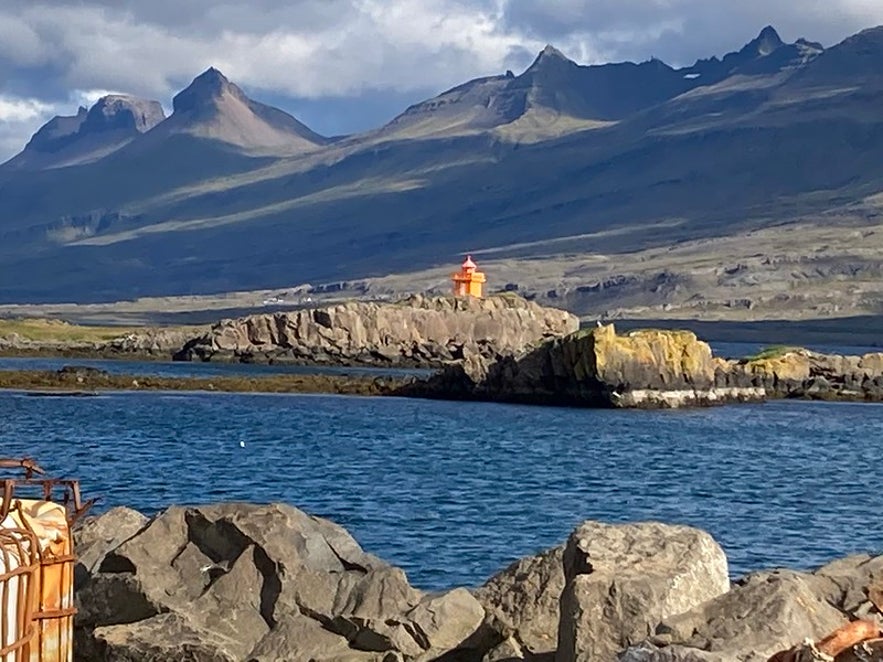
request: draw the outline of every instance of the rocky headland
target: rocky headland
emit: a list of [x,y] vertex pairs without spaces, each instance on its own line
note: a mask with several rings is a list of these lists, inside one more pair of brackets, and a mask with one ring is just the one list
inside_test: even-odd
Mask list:
[[618,334],[612,324],[582,330],[547,342],[520,354],[489,358],[474,356],[446,367],[442,372],[426,381],[407,385],[404,390],[416,396],[596,407],[636,408],[662,408],[737,402],[756,402],[771,398],[801,398],[856,401],[883,401],[883,353],[860,356],[823,355],[800,349],[782,349],[740,360],[727,360],[713,356],[710,346],[688,331],[638,330]]
[[206,333],[188,341],[174,357],[180,360],[282,361],[318,364],[401,365],[435,367],[473,357],[487,358],[523,352],[547,340],[572,333],[579,328],[579,318],[565,311],[540,306],[515,295],[489,296],[484,299],[414,295],[400,301],[388,303],[352,301],[334,305],[272,314],[255,315],[218,322]]
[[[93,388],[127,388],[134,380],[141,388],[360,393],[590,407],[663,408],[791,398],[883,402],[883,352],[856,356],[824,355],[797,348],[780,348],[735,361],[713,356],[710,346],[690,331],[647,329],[618,333],[612,324],[580,329],[577,318],[566,311],[540,306],[511,293],[482,299],[414,296],[397,302],[347,302],[334,305],[224,320],[206,329],[148,329],[115,335],[56,324],[48,338],[25,340],[0,336],[0,351],[70,356],[174,358],[195,361],[225,361],[392,368],[414,367],[437,370],[429,379],[398,377],[373,384],[367,376],[356,385],[352,379],[334,377],[285,379],[268,376],[200,378],[156,378],[110,375],[81,370],[74,375],[78,383]],[[9,372],[0,373],[0,388],[64,388],[73,375],[65,372]]]
[[83,521],[76,530],[76,660],[151,662],[186,659],[195,662],[273,661],[396,662],[412,661],[513,662],[520,660],[552,662],[762,662],[778,654],[777,661],[822,660],[883,660],[883,556],[852,555],[810,572],[777,569],[754,573],[730,583],[725,553],[709,534],[694,528],[651,522],[612,525],[588,520],[577,527],[563,545],[517,561],[478,588],[427,592],[412,587],[403,571],[365,552],[342,527],[284,504],[258,505],[228,503],[197,507],[172,507],[151,518],[123,507]]
[[73,325],[62,320],[48,319],[16,319],[0,321],[0,356],[30,356],[84,358],[119,358],[145,360],[163,359],[167,360],[187,341],[202,330],[194,327],[129,327],[125,328]]

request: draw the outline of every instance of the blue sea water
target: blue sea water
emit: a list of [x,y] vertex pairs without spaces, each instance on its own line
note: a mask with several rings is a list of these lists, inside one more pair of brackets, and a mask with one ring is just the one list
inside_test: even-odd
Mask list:
[[677,411],[614,411],[337,396],[119,392],[84,398],[40,397],[0,390],[0,456],[34,456],[49,472],[81,478],[84,495],[101,497],[101,509],[123,504],[151,513],[170,505],[235,500],[263,502],[283,501],[342,524],[369,551],[405,569],[414,585],[427,589],[479,584],[513,560],[563,542],[574,525],[589,517],[612,522],[651,519],[695,525],[710,531],[727,551],[733,575],[771,566],[810,567],[851,552],[883,553],[881,469],[883,465],[883,405],[784,402]]

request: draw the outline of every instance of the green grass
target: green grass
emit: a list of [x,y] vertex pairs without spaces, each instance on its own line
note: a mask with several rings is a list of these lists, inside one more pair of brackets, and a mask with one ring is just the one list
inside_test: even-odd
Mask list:
[[[21,337],[32,341],[47,342],[104,342],[127,335],[146,331],[143,327],[123,326],[86,326],[71,324],[63,320],[51,319],[0,319],[0,337],[6,337],[16,334]],[[174,327],[182,329],[191,327]]]
[[753,355],[746,357],[746,361],[752,361],[767,360],[779,358],[791,352],[797,351],[801,348],[787,345],[772,345],[761,349],[760,351]]

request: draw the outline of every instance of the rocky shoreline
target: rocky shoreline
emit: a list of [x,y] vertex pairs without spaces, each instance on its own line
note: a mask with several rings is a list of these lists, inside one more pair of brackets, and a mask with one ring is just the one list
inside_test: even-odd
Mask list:
[[[363,551],[342,527],[284,504],[237,504],[170,508],[150,518],[124,507],[84,520],[76,530],[76,660],[150,662],[183,659],[199,662],[310,660],[317,662],[514,662],[518,660],[552,662],[762,662],[792,648],[786,660],[883,661],[883,556],[858,555],[836,560],[810,573],[779,569],[754,573],[730,583],[725,552],[709,534],[695,528],[651,522],[615,524],[587,521],[575,528],[565,544],[517,561],[476,589],[458,588],[432,594],[412,587],[403,571]],[[865,641],[857,638],[833,655],[812,657],[832,631],[851,633],[858,621]]]
[[[426,380],[399,378],[373,385],[367,376],[357,384],[334,376],[256,377],[246,380],[240,377],[153,379],[136,376],[78,375],[95,388],[127,388],[134,381],[142,388],[358,393],[588,407],[641,408],[669,408],[796,398],[858,402],[883,402],[883,353],[854,356],[825,355],[798,349],[782,349],[741,360],[714,358],[709,345],[688,331],[648,329],[618,333],[612,324],[580,330],[577,318],[564,311],[542,307],[511,294],[479,299],[415,296],[395,303],[349,302],[318,308],[224,320],[196,336],[152,330],[142,337],[135,333],[91,347],[99,356],[134,359],[144,357],[199,361],[228,361],[392,368],[430,368],[439,372]],[[0,340],[0,353],[16,346],[21,354],[46,352],[66,356],[88,355],[88,344],[11,343]],[[49,388],[65,380],[50,374],[0,372],[0,388]]]
[[394,394],[404,388],[411,380],[403,377],[363,375],[293,374],[281,374],[258,376],[230,375],[216,375],[209,377],[171,377],[119,374],[84,366],[66,366],[58,370],[34,371],[0,371],[0,389],[23,390],[33,394],[56,395],[70,394],[83,395],[96,394],[102,391],[194,391],[256,393],[305,393],[376,396]]

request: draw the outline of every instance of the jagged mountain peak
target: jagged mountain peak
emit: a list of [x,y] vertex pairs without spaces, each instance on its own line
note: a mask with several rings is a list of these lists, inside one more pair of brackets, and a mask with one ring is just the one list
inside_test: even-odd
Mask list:
[[173,114],[165,124],[162,134],[187,134],[219,141],[248,150],[256,150],[276,154],[298,153],[326,143],[327,139],[315,133],[284,111],[254,101],[240,88],[215,67],[209,67],[173,98]]
[[770,25],[766,25],[761,31],[757,37],[744,47],[754,51],[759,55],[762,56],[768,55],[786,43],[781,38],[778,32]]
[[245,98],[244,93],[215,67],[211,67],[193,79],[190,85],[173,97],[173,110],[178,113],[195,110],[207,104],[212,104],[226,92],[240,98]]
[[547,44],[540,52],[525,73],[528,73],[547,66],[554,66],[564,64],[574,66],[579,66],[551,44]]
[[129,95],[121,94],[111,94],[100,98],[89,110],[79,132],[89,132],[122,129],[133,129],[139,133],[143,133],[153,128],[165,119],[165,114],[161,105],[158,101],[144,99]]

